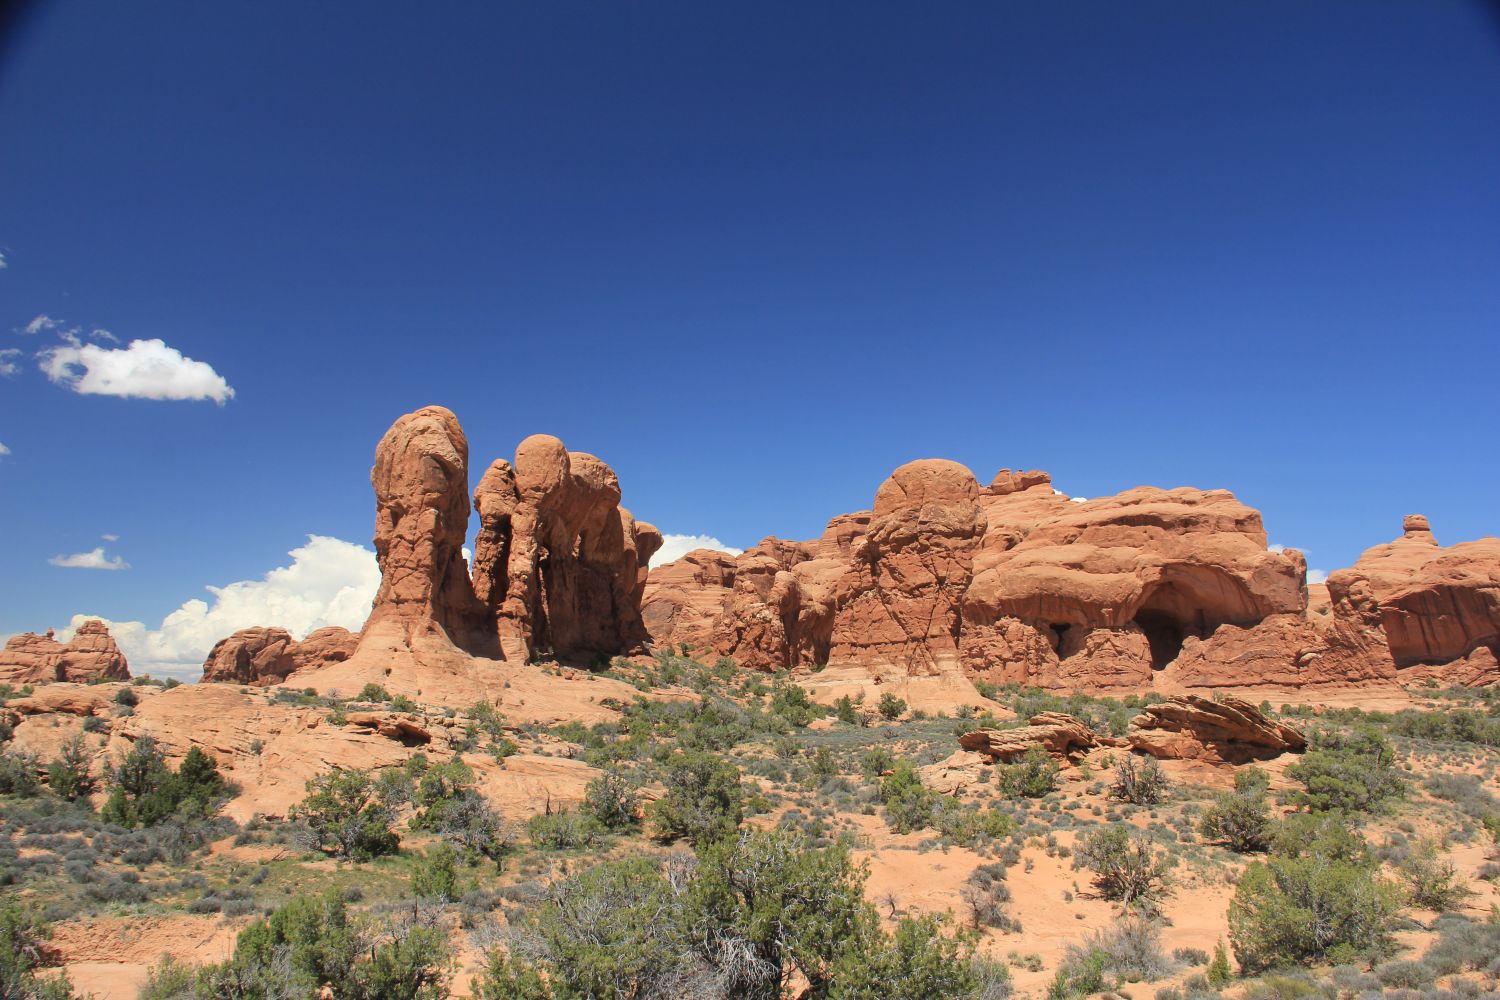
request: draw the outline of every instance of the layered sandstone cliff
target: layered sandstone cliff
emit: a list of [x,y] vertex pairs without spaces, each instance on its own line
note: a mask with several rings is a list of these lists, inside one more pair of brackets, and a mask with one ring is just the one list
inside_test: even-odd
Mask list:
[[44,635],[25,633],[12,637],[0,653],[0,681],[15,684],[40,684],[60,681],[83,682],[102,680],[128,680],[130,676],[126,659],[103,621],[89,620],[79,625],[72,639],[66,644],[56,641],[51,629]]
[[1500,631],[1500,539],[1439,548],[1420,517],[1409,519],[1406,538],[1368,551],[1355,568],[1335,575],[1309,599],[1305,560],[1296,550],[1270,550],[1259,513],[1222,490],[1140,488],[1079,503],[1054,490],[1047,473],[1002,471],[985,487],[959,463],[925,459],[899,468],[878,490],[872,510],[835,518],[816,542],[765,541],[737,557],[700,549],[650,574],[641,611],[654,640],[732,657],[743,665],[764,669],[852,663],[915,677],[959,669],[970,678],[1064,690],[1118,691],[1382,684],[1417,678],[1416,667],[1447,683],[1491,683],[1500,678],[1493,655]]

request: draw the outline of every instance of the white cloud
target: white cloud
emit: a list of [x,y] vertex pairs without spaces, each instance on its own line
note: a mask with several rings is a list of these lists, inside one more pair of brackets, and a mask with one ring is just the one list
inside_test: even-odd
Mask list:
[[126,348],[111,349],[72,341],[39,352],[41,370],[54,382],[78,393],[164,400],[190,400],[209,399],[223,405],[235,392],[209,364],[188,358],[158,339],[132,341]]
[[1075,503],[1083,503],[1088,502],[1089,498],[1085,497],[1077,496],[1069,497],[1069,501]]
[[48,560],[51,565],[66,568],[109,570],[123,570],[129,568],[129,564],[117,555],[113,557],[107,557],[102,546],[87,552],[55,556]]
[[[291,551],[292,564],[272,569],[262,579],[239,581],[220,587],[206,587],[214,600],[191,599],[185,602],[153,629],[138,621],[105,621],[126,655],[133,673],[195,679],[212,645],[240,629],[251,626],[280,626],[299,638],[320,627],[341,626],[356,631],[363,627],[380,580],[375,553],[359,545],[326,536],[309,535],[306,544]],[[74,615],[67,630],[58,630],[65,640],[80,622],[99,615]]]
[[739,555],[743,550],[725,544],[716,538],[708,535],[664,534],[664,542],[661,548],[654,554],[649,563],[652,568],[674,561],[691,551],[702,548],[718,550],[733,555]]
[[8,349],[0,349],[0,376],[9,377],[16,375],[20,370],[19,366],[14,359],[24,352],[19,349],[12,348]]
[[1327,582],[1328,572],[1321,569],[1310,569],[1307,571],[1306,582],[1309,584],[1323,584]]
[[9,266],[7,261],[6,256],[3,252],[0,252],[0,270],[6,269]]
[[119,540],[119,536],[115,534],[104,534],[100,536],[102,540],[113,543]]
[[120,343],[119,338],[107,329],[101,327],[97,327],[91,330],[89,335],[92,339],[106,341],[113,343]]
[[0,443],[0,456],[11,455],[11,449],[2,443]]
[[1285,545],[1278,543],[1272,543],[1267,546],[1269,552],[1277,553],[1281,553],[1285,551],[1287,547]]
[[34,335],[58,327],[62,321],[50,317],[45,314],[40,314],[32,319],[20,332],[30,335]]

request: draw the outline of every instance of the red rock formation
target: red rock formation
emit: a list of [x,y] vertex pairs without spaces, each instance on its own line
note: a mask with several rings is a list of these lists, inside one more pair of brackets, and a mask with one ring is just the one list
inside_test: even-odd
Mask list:
[[[514,463],[501,460],[489,465],[471,497],[480,520],[471,573],[462,553],[469,517],[468,444],[456,417],[443,407],[427,407],[399,418],[378,444],[372,477],[377,503],[375,544],[382,580],[369,617],[346,667],[310,682],[344,683],[353,678],[419,672],[439,687],[472,670],[474,656],[524,662],[538,654],[591,663],[642,648],[647,636],[640,612],[648,559],[661,546],[662,534],[620,506],[620,487],[613,470],[592,455],[568,452],[558,439],[538,434],[520,443]],[[334,641],[330,649],[306,653],[325,665],[342,659],[346,648]],[[302,646],[326,641],[315,633]]]
[[474,652],[492,652],[484,609],[475,595],[462,552],[468,525],[468,444],[456,417],[446,408],[430,406],[399,418],[380,440],[371,477],[376,496],[376,526],[374,542],[382,579],[364,632],[368,633],[399,632],[409,645],[418,640],[439,639]]
[[1336,615],[1381,626],[1392,657],[1398,669],[1465,661],[1481,650],[1477,663],[1483,664],[1500,652],[1500,539],[1492,537],[1446,547],[1437,543],[1424,516],[1412,515],[1405,518],[1402,538],[1367,550],[1353,567],[1330,574],[1328,587]]
[[491,614],[506,659],[523,659],[544,650],[564,659],[595,661],[642,646],[647,636],[640,612],[645,566],[663,539],[652,525],[637,522],[620,503],[619,481],[611,469],[592,454],[567,451],[559,439],[536,434],[519,445],[514,465],[501,459],[490,466],[474,493],[474,506],[481,519],[474,560],[475,592]]
[[1306,748],[1306,739],[1293,727],[1270,720],[1254,706],[1242,700],[1227,697],[1216,700],[1187,695],[1151,705],[1132,720],[1126,738],[1132,748],[1165,759],[1185,759],[1237,764],[1275,757],[1287,752],[1300,752]]
[[1259,515],[1223,491],[1141,489],[1077,504],[1053,489],[1047,473],[1002,471],[984,489],[957,463],[928,460],[904,465],[880,488],[873,511],[836,518],[817,542],[793,543],[771,539],[736,558],[701,551],[653,572],[643,597],[646,618],[655,640],[730,655],[743,665],[767,669],[824,663],[858,663],[911,675],[961,669],[972,677],[1058,689],[1137,690],[1153,686],[1157,674],[1191,643],[1207,639],[1223,626],[1249,627],[1275,615],[1300,615],[1305,603],[1305,562],[1298,552],[1269,552]]
[[339,627],[328,627],[311,632],[303,642],[296,642],[286,630],[279,628],[252,627],[240,630],[215,645],[204,664],[202,680],[206,682],[222,682],[264,686],[279,683],[298,670],[342,661],[352,655],[358,644],[358,637]]
[[50,629],[44,636],[26,632],[12,637],[0,653],[0,681],[16,684],[38,684],[62,681],[83,682],[98,680],[129,680],[130,676],[126,659],[103,622],[90,619],[78,626],[72,639],[66,644],[56,642]]
[[963,750],[981,754],[996,760],[1013,761],[1038,746],[1056,757],[1066,758],[1101,745],[1118,745],[1119,741],[1096,734],[1081,720],[1063,713],[1045,712],[1031,718],[1027,726],[1008,730],[980,729],[960,735],[959,742]]

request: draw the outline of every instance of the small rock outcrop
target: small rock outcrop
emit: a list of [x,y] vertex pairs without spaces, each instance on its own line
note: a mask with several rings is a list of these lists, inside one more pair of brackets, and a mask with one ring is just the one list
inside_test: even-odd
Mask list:
[[329,627],[313,631],[300,643],[283,628],[250,627],[238,631],[214,645],[204,664],[202,680],[206,682],[222,682],[264,686],[279,683],[298,670],[342,661],[352,655],[358,644],[358,636],[340,627]]
[[127,661],[103,621],[92,619],[80,623],[69,643],[59,643],[50,629],[45,635],[25,633],[12,637],[0,653],[0,681],[16,684],[39,684],[55,682],[86,682],[102,680],[129,680],[130,676]]
[[1031,718],[1027,726],[1008,730],[978,729],[961,735],[958,742],[963,750],[981,754],[993,760],[1010,762],[1039,747],[1055,757],[1067,758],[1101,745],[1117,745],[1118,741],[1098,735],[1082,720],[1064,713],[1044,712]]
[[1307,745],[1305,737],[1295,728],[1269,719],[1255,706],[1237,698],[1225,697],[1215,700],[1194,696],[1184,696],[1149,705],[1132,720],[1126,738],[1131,748],[1164,759],[1200,760],[1215,763],[1237,764],[1273,758],[1287,752],[1301,752]]

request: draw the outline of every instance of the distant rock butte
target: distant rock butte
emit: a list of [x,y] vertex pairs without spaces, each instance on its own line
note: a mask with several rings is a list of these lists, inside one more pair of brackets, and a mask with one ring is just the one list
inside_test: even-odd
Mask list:
[[803,666],[861,664],[876,673],[921,676],[958,672],[972,680],[1094,692],[1268,687],[1282,689],[1424,681],[1486,685],[1500,680],[1500,538],[1441,548],[1422,517],[1407,517],[1405,538],[1368,551],[1356,566],[1309,590],[1302,553],[1269,549],[1260,514],[1223,490],[1138,488],[1077,503],[1054,489],[1047,473],[1002,471],[985,487],[962,464],[924,459],[901,467],[878,489],[872,510],[836,517],[816,541],[792,542],[770,537],[739,556],[699,549],[650,573],[640,611],[654,641],[730,657],[743,666],[769,670]]
[[340,627],[318,629],[299,642],[282,628],[251,627],[236,632],[214,646],[204,665],[202,679],[249,685],[269,685],[279,683],[298,670],[344,661],[356,650],[359,637]]
[[126,659],[103,622],[91,619],[79,625],[70,641],[66,644],[56,641],[51,629],[44,635],[25,633],[13,636],[0,653],[0,681],[15,684],[40,684],[56,682],[86,682],[100,680],[129,680],[130,675]]

